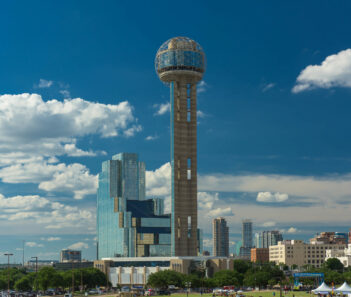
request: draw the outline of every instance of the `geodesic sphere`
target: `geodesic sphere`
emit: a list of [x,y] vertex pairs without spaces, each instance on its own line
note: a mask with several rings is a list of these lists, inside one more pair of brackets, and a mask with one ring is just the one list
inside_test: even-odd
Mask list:
[[184,80],[190,82],[196,82],[201,80],[206,67],[206,61],[205,54],[201,46],[192,39],[185,37],[176,37],[170,39],[164,43],[162,45],[157,52],[155,60],[155,70],[161,80],[167,83],[176,80]]

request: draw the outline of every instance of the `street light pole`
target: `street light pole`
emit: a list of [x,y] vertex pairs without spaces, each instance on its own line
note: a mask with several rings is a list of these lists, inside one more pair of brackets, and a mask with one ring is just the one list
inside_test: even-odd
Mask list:
[[36,292],[37,290],[37,286],[38,288],[37,283],[37,279],[38,265],[38,257],[36,256],[34,256],[30,258],[35,259],[36,259],[35,269],[36,275],[35,279],[36,287]]
[[8,257],[8,296],[10,293],[10,256],[14,256],[13,255],[12,253],[5,253],[4,255]]

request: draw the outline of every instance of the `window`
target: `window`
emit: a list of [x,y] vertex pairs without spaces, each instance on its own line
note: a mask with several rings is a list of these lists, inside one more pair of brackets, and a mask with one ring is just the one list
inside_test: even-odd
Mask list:
[[191,178],[191,158],[188,158],[187,161],[187,179],[190,180]]
[[188,238],[192,237],[191,236],[191,216],[188,216]]

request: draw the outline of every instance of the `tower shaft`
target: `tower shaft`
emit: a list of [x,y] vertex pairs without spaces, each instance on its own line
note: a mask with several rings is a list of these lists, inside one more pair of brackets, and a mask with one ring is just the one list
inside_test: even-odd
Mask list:
[[196,104],[196,83],[179,80],[170,82],[171,98],[171,157],[172,179],[172,256],[197,256],[197,127]]

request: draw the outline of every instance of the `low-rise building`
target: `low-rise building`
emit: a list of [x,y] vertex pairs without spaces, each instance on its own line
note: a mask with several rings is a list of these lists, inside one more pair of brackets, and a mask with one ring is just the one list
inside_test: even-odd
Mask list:
[[331,249],[326,250],[326,254],[325,261],[326,261],[330,258],[336,258],[346,267],[347,267],[351,266],[351,244],[348,244],[347,248],[341,249],[338,247],[334,247]]
[[65,249],[60,252],[60,262],[81,262],[81,252],[82,251],[78,250]]
[[113,287],[122,286],[134,286],[132,285],[142,286],[146,285],[149,275],[156,272],[164,270],[174,270],[185,274],[189,274],[195,270],[200,269],[204,269],[208,278],[218,271],[230,269],[231,271],[234,267],[233,265],[234,261],[230,258],[210,257],[117,257],[115,258],[106,258],[94,261],[94,267],[99,269],[108,275],[110,281]]
[[269,262],[269,248],[254,248],[252,249],[251,250],[251,262],[258,262],[260,263]]
[[314,237],[310,239],[310,243],[318,243],[316,242],[327,244],[347,244],[348,242],[348,235],[347,233],[333,232],[321,232]]
[[278,264],[284,264],[289,266],[296,265],[300,267],[306,265],[310,265],[314,267],[321,267],[325,260],[326,254],[327,249],[338,249],[342,250],[347,246],[344,244],[326,244],[322,242],[305,243],[301,240],[285,240],[280,242],[276,245],[269,247],[269,260]]

